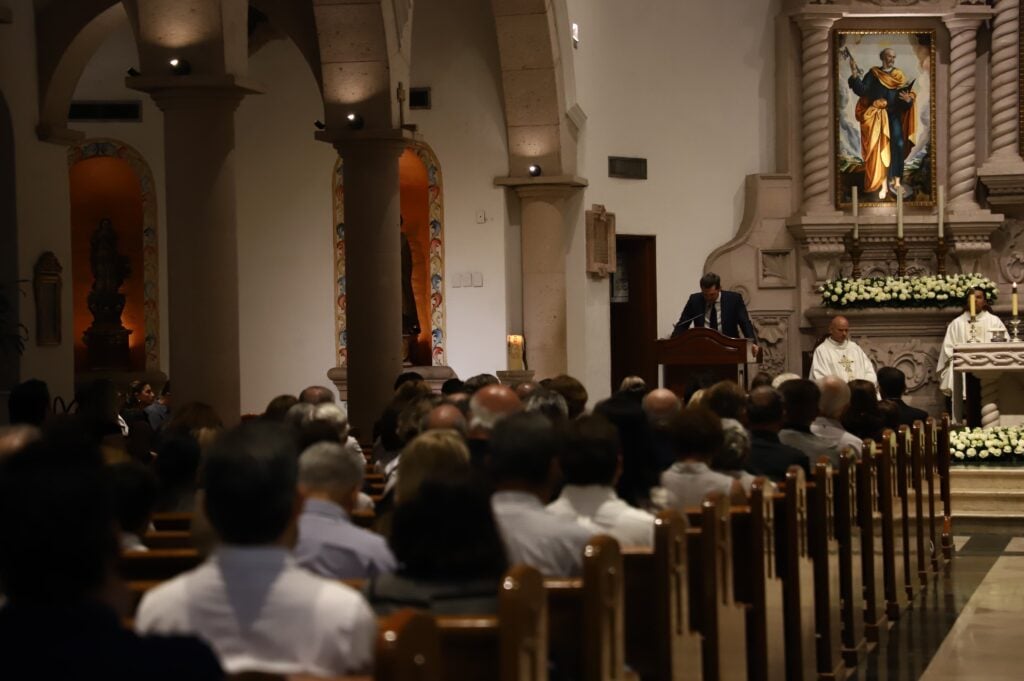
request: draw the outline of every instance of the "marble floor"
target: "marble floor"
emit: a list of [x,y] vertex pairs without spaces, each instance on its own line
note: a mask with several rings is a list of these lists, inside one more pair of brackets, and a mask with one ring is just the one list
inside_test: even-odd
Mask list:
[[961,680],[996,681],[1024,679],[1024,522],[964,521],[956,524],[955,546],[957,555],[952,564],[924,595],[924,605],[919,601],[890,627],[881,644],[868,653],[849,678],[861,681],[944,681]]

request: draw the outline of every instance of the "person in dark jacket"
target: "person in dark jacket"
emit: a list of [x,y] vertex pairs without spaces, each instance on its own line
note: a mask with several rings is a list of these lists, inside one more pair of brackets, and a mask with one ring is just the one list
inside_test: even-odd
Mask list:
[[787,471],[791,465],[799,465],[809,474],[810,463],[807,455],[800,450],[780,442],[778,434],[782,428],[785,417],[784,401],[781,394],[775,389],[768,387],[760,387],[752,390],[748,398],[747,412],[748,424],[752,438],[752,444],[750,462],[750,472],[756,475],[763,475],[776,482],[784,480]]

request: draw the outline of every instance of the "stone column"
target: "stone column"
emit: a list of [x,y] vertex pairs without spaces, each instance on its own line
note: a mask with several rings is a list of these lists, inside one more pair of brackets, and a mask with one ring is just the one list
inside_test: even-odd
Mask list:
[[349,419],[353,427],[358,428],[364,441],[371,437],[373,425],[393,395],[393,382],[402,369],[402,355],[400,233],[400,201],[398,160],[407,144],[401,137],[336,141],[335,145],[343,159],[345,212],[347,319],[349,360],[347,370]]
[[240,419],[240,385],[237,232],[235,163],[234,113],[244,94],[256,91],[242,86],[231,75],[186,81],[182,78],[130,78],[127,85],[150,93],[164,114],[166,192],[169,362],[176,403],[203,401],[213,406],[227,425]]
[[521,201],[521,222],[523,333],[526,345],[526,365],[540,379],[566,373],[568,369],[566,317],[566,257],[571,226],[566,219],[566,201],[573,193],[586,185],[585,179],[569,176],[547,178],[498,178],[497,184],[514,188]]
[[1019,142],[1020,121],[1019,116],[1019,69],[1020,63],[1019,20],[1020,0],[997,0],[995,4],[991,38],[990,107],[989,134],[990,143],[989,156],[979,173],[989,190],[988,200],[990,205],[1020,204],[1024,171],[1024,161],[1021,157]]
[[977,171],[976,162],[976,109],[975,105],[976,91],[975,77],[977,42],[977,31],[982,19],[978,17],[961,17],[953,16],[943,19],[951,36],[949,79],[950,84],[948,113],[949,121],[948,164],[948,204],[951,212],[974,212],[979,210],[974,194]]
[[832,212],[830,195],[832,158],[831,121],[832,82],[830,72],[830,30],[837,17],[833,15],[804,15],[797,19],[802,33],[801,128],[803,187],[803,214]]

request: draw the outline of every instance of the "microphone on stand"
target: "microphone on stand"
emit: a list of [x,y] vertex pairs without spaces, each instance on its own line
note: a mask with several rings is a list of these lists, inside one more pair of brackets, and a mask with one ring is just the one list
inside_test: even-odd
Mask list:
[[698,319],[703,318],[705,313],[703,311],[687,319],[678,322],[673,326],[672,336],[674,336],[676,332],[680,327],[688,324]]

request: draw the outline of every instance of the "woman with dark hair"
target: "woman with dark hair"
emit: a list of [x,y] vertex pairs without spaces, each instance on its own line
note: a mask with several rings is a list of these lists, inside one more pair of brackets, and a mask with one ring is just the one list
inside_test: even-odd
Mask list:
[[640,403],[631,397],[619,393],[599,403],[594,407],[594,413],[603,416],[616,427],[622,447],[622,474],[615,486],[619,497],[634,507],[646,509],[650,507],[650,489],[658,484],[660,471],[655,458],[653,434],[646,415]]
[[387,614],[409,606],[440,614],[495,614],[501,580],[508,567],[505,549],[486,494],[465,480],[452,481],[433,479],[424,482],[414,497],[396,507],[388,543],[400,566],[395,574],[377,576],[367,583],[365,595],[378,614]]
[[851,394],[850,404],[842,419],[843,427],[849,432],[862,439],[880,440],[884,426],[883,419],[878,407],[878,401],[875,384],[866,380],[857,379],[849,382]]

